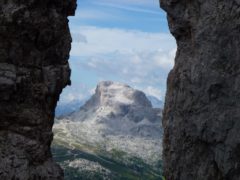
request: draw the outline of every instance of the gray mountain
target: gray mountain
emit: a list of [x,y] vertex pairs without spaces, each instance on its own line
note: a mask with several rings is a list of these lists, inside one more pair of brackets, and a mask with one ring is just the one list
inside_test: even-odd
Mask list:
[[136,90],[128,86],[123,84],[106,81],[102,82],[97,86],[95,94],[86,103],[80,110],[73,113],[65,118],[76,122],[81,122],[85,124],[91,124],[95,128],[99,129],[104,136],[107,134],[116,135],[126,134],[131,135],[141,135],[145,136],[148,134],[150,137],[154,135],[161,136],[160,121],[160,117],[161,109],[153,108],[151,103],[143,92]]
[[133,163],[134,158],[142,159],[141,161],[151,165],[156,164],[161,160],[162,145],[162,133],[161,118],[162,110],[158,108],[153,108],[151,103],[143,92],[134,89],[127,85],[119,83],[107,81],[105,81],[98,84],[94,95],[78,110],[58,120],[54,127],[55,137],[54,143],[62,145],[71,149],[77,149],[86,152],[103,156],[106,156],[112,159],[126,163]]
[[163,109],[164,103],[164,102],[159,99],[158,98],[154,96],[148,95],[147,97],[150,101],[152,104],[153,108],[159,108]]

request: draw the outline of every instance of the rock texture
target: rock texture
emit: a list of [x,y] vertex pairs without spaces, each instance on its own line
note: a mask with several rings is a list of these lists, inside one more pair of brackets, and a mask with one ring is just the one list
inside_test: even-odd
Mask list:
[[177,41],[178,49],[175,61],[175,65],[168,78],[168,87],[163,121],[163,125],[165,129],[164,142],[164,171],[167,180],[236,180],[240,179],[240,70],[240,0],[181,0],[161,0],[161,7],[167,11],[170,29]]
[[63,179],[63,173],[59,166],[54,163],[51,157],[50,146],[52,139],[52,127],[54,119],[54,111],[59,95],[64,87],[70,83],[69,77],[70,71],[68,63],[69,53],[71,45],[71,37],[69,32],[67,16],[74,15],[76,4],[76,0],[64,0],[60,1],[54,0],[2,0],[0,4],[0,180],[46,180]]

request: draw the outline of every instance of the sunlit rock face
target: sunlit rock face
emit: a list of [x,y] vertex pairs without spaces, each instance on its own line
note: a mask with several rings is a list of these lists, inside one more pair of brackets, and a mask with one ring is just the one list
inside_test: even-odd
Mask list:
[[227,179],[236,180],[240,179],[240,89],[240,0],[193,0],[189,1],[171,0],[161,0],[161,7],[167,11],[170,30],[177,40],[178,49],[175,61],[175,65],[168,78],[168,87],[163,120],[163,124],[165,133],[164,138],[164,170],[166,179],[173,180],[223,180]]
[[52,128],[56,103],[63,88],[70,83],[70,69],[68,63],[69,53],[71,45],[71,37],[69,32],[67,16],[74,15],[76,4],[75,0],[64,0],[60,1],[54,0],[27,0],[6,0],[0,2],[0,180],[46,180],[63,179],[63,171],[52,160],[50,150],[50,146],[52,139]]
[[[162,139],[162,129],[161,122],[162,110],[159,108],[153,108],[151,103],[143,92],[132,88],[130,86],[120,83],[108,81],[104,81],[99,83],[94,94],[79,110],[61,118],[54,126],[55,136],[55,144],[61,145],[63,144],[68,147],[78,149],[72,145],[74,144],[78,144],[82,146],[87,146],[92,147],[97,150],[108,154],[115,150],[121,151],[133,157],[137,157],[143,159],[146,163],[155,164],[161,159],[162,145],[161,147]],[[90,151],[88,147],[87,152]]]

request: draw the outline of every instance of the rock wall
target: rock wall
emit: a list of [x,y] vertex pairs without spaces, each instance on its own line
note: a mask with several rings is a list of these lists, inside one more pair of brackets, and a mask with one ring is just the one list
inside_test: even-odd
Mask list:
[[175,61],[175,65],[168,78],[168,87],[163,121],[163,125],[165,129],[164,142],[164,173],[167,180],[240,180],[240,0],[161,0],[161,7],[167,11],[170,30],[177,40],[178,49]]
[[6,0],[1,0],[0,5],[0,180],[59,180],[63,179],[63,173],[59,166],[52,161],[52,156],[50,150],[50,145],[53,137],[52,128],[56,103],[63,88],[70,83],[70,69],[68,63],[69,53],[71,46],[71,38],[68,26],[68,21],[67,16],[74,15],[76,4],[75,0]]

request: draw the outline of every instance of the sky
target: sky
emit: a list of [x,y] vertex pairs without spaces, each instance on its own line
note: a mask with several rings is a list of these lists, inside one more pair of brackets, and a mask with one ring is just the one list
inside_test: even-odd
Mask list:
[[77,100],[85,100],[93,94],[97,84],[101,81],[109,80],[124,83],[129,85],[144,92],[148,95],[154,96],[161,100],[164,100],[166,89],[166,81],[168,73],[173,66],[176,49],[176,44],[174,39],[169,32],[165,12],[159,8],[159,0],[78,0],[78,6],[75,17],[70,17],[69,20],[70,29],[73,40],[69,63],[72,70],[71,80],[73,84],[69,87],[65,88],[61,96],[60,101],[62,104]]

